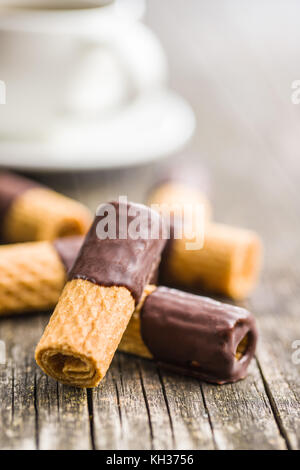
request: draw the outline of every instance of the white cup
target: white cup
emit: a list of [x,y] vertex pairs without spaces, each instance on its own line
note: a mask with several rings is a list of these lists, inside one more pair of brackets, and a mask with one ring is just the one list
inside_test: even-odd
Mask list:
[[[43,3],[43,8],[35,9],[8,9],[0,14],[0,80],[6,83],[6,104],[0,106],[0,138],[31,138],[49,133],[56,117],[77,115],[90,117],[100,116],[119,108],[147,87],[161,86],[165,82],[167,69],[164,55],[160,46],[150,31],[143,25],[115,17],[110,6],[98,8],[90,8],[93,3],[100,4],[104,2],[61,0],[60,5],[69,5],[70,9],[47,9],[50,5],[50,0],[38,1],[31,0],[23,3],[30,7]],[[20,5],[20,1],[7,0],[7,3]]]

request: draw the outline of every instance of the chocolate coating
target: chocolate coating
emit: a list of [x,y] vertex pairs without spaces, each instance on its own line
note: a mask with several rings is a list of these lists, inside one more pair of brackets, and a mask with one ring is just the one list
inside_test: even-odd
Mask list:
[[78,236],[73,236],[71,237],[67,237],[56,239],[53,243],[54,247],[56,250],[61,260],[65,267],[67,272],[69,272],[73,265],[78,255],[84,240],[84,237]]
[[[141,204],[112,202],[99,207],[97,213],[103,215],[97,215],[81,249],[80,253],[69,275],[69,279],[85,279],[102,286],[124,286],[131,292],[137,304],[140,300],[145,287],[153,278],[157,269],[165,242],[162,238],[162,220],[158,213]],[[115,210],[116,220],[115,229],[116,238],[108,237],[99,232],[99,224],[107,219],[111,205]],[[151,221],[155,221],[159,228],[159,238],[155,239],[150,236]],[[135,239],[132,230],[133,224],[139,222],[139,226],[147,229],[141,232],[140,238]],[[127,228],[123,234],[120,228],[120,218],[127,218]]]
[[[141,312],[141,334],[144,342],[154,357],[163,367],[210,382],[220,384],[234,382],[246,376],[248,366],[255,352],[257,337],[257,333],[254,316],[245,309],[230,305],[221,303],[211,299],[159,286],[146,300]],[[240,360],[236,359],[237,346],[247,334],[248,343]]]

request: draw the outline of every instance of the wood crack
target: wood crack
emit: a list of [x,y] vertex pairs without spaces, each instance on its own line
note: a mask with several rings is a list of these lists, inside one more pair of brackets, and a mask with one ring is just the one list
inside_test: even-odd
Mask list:
[[267,397],[268,397],[271,409],[280,434],[284,440],[287,448],[287,449],[292,451],[293,447],[290,441],[286,430],[283,424],[277,405],[267,381],[262,370],[260,363],[257,357],[255,357],[256,362],[259,370]]
[[89,422],[90,433],[91,445],[93,450],[96,450],[95,439],[94,419],[93,404],[93,390],[91,389],[86,389],[87,397],[88,414]]
[[203,401],[203,403],[208,420],[211,430],[213,442],[215,449],[218,449],[217,443],[216,442],[214,433],[214,429],[212,421],[209,410],[207,405],[205,396],[203,388],[202,383],[200,383],[200,389]]
[[170,410],[170,408],[169,404],[165,387],[162,377],[161,372],[159,368],[157,368],[157,371],[162,390],[163,395],[166,406],[167,411],[170,425],[172,437],[172,444],[174,448],[175,446],[175,436],[173,422]]
[[153,442],[154,437],[153,432],[153,428],[152,424],[151,419],[150,409],[147,397],[143,379],[142,372],[140,365],[140,363],[137,363],[137,367],[141,383],[142,391],[144,399],[148,417],[149,426],[150,430],[151,444],[151,449],[153,450],[154,447]]
[[39,450],[39,415],[38,411],[37,394],[37,376],[35,371],[34,376],[34,400],[35,420],[35,442],[37,450]]

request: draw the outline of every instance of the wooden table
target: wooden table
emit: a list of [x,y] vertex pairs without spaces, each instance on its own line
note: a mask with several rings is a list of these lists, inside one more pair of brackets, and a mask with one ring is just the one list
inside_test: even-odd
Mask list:
[[[0,366],[0,448],[24,449],[296,449],[300,447],[300,365],[293,361],[293,342],[300,339],[300,241],[300,195],[299,132],[300,108],[290,103],[290,85],[292,80],[299,78],[292,57],[296,50],[296,29],[290,28],[290,46],[282,39],[284,54],[277,56],[273,36],[262,41],[260,29],[251,30],[237,1],[190,1],[189,11],[184,0],[152,0],[148,21],[159,33],[169,54],[174,86],[190,99],[197,113],[199,130],[190,148],[184,155],[187,166],[200,160],[212,175],[215,216],[218,221],[256,229],[261,235],[265,245],[265,262],[260,284],[247,304],[255,313],[259,324],[260,338],[256,359],[251,366],[248,378],[234,385],[213,386],[159,370],[154,363],[117,353],[105,379],[97,389],[87,391],[60,385],[43,374],[36,366],[33,357],[34,349],[49,318],[49,313],[0,319],[0,340],[6,341],[7,363]],[[104,173],[37,176],[40,180],[65,193],[78,198],[94,210],[99,202],[124,194],[137,201],[143,201],[157,167],[152,165],[142,168]],[[278,9],[283,2],[275,2],[271,3]],[[251,23],[251,11],[246,11]],[[248,2],[252,5],[263,2]]]

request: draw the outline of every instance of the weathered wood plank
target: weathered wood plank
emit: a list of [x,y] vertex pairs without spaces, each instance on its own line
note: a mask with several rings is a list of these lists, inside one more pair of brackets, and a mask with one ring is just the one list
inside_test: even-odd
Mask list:
[[165,392],[164,387],[161,381],[160,375],[155,364],[151,361],[140,359],[138,362],[139,371],[143,389],[145,401],[146,401],[150,418],[152,434],[152,443],[153,449],[171,449],[175,448],[175,440],[172,417],[171,418],[168,401]]
[[[95,444],[97,449],[127,448],[127,445],[143,448],[147,445],[155,449],[168,449],[173,447],[172,432],[172,426],[161,384],[155,365],[149,361],[144,361],[118,352],[107,375],[101,384],[93,393],[94,422]],[[135,423],[138,419],[140,423],[139,431],[136,431]],[[131,435],[128,444],[128,431]]]
[[9,448],[9,443],[11,439],[12,435],[12,426],[14,409],[13,405],[14,399],[14,375],[13,362],[11,359],[7,359],[6,363],[0,365],[0,400],[1,404],[0,411],[0,448],[3,449]]
[[217,386],[206,384],[202,384],[205,397],[206,404],[210,414],[216,444],[218,449],[224,450],[231,449],[235,450],[256,449],[264,450],[277,449],[286,449],[286,445],[284,440],[281,436],[275,421],[272,409],[265,391],[261,378],[260,373],[255,363],[251,364],[249,376],[246,379],[235,384],[230,384],[221,386]]
[[0,419],[0,448],[5,449],[34,449],[38,448],[39,440],[37,423],[36,402],[36,369],[33,357],[33,353],[36,335],[36,331],[39,327],[39,318],[31,316],[21,316],[14,319],[4,318],[0,319],[0,339],[5,342],[6,349],[7,363],[1,366],[2,372],[0,386],[0,398],[3,402],[4,406],[1,410]]
[[92,448],[92,440],[90,430],[89,414],[86,390],[62,385],[49,378],[40,371],[37,376],[36,401],[37,421],[39,440],[39,448],[42,450],[87,450]]
[[120,406],[119,391],[117,383],[119,375],[119,370],[118,359],[116,355],[106,376],[97,388],[92,392],[93,400],[93,420],[95,447],[99,450],[104,450],[117,449],[122,441],[123,437],[123,432],[121,410]]
[[263,334],[258,350],[258,359],[264,381],[277,418],[278,424],[290,448],[300,449],[300,365],[293,362],[292,357],[294,350],[292,346],[294,341],[300,339],[299,322],[299,305],[300,297],[298,289],[299,282],[293,282],[292,276],[286,276],[281,272],[276,276],[272,275],[264,277],[251,303],[254,309],[258,309],[262,304],[264,308],[259,317],[259,324]]
[[[117,449],[151,449],[153,445],[152,440],[152,431],[151,422],[146,403],[140,378],[138,360],[134,358],[129,358],[122,354],[117,353],[113,362],[110,373],[107,380],[97,389],[93,402],[94,410],[94,424],[95,444],[96,448],[110,447],[115,443]],[[116,423],[116,430],[107,424],[111,415],[112,411],[113,422]],[[101,436],[103,427],[104,422],[104,428],[109,434],[105,437]],[[119,416],[117,416],[117,406],[119,409]],[[108,382],[108,388],[104,387]],[[110,435],[113,439],[110,443]],[[112,396],[108,393],[111,392]]]
[[[182,0],[172,0],[172,8],[180,13],[181,25],[168,21],[169,4],[153,0],[150,6],[150,15],[169,52],[175,87],[191,100],[196,111],[200,130],[191,149],[212,171],[214,183],[214,198],[217,220],[257,229],[262,234],[266,247],[266,268],[262,282],[250,304],[258,319],[260,332],[258,359],[261,371],[253,363],[249,378],[238,384],[221,387],[210,386],[162,372],[160,381],[151,363],[117,357],[106,379],[93,393],[88,408],[86,391],[74,391],[56,384],[36,369],[32,361],[34,346],[40,335],[40,327],[34,317],[9,319],[0,319],[0,339],[5,339],[8,351],[7,366],[0,366],[0,448],[79,447],[79,439],[84,447],[92,446],[88,413],[92,403],[95,417],[91,423],[96,447],[107,448],[157,448],[161,445],[190,448],[230,448],[258,446],[265,448],[282,448],[286,443],[295,449],[300,446],[299,366],[292,363],[292,340],[300,339],[299,320],[299,239],[299,199],[297,178],[300,173],[297,133],[298,123],[297,109],[289,103],[290,80],[297,78],[290,73],[295,67],[280,67],[281,83],[273,69],[274,55],[269,54],[271,42],[265,43],[248,28],[245,34],[241,23],[242,13],[236,1],[216,6],[216,2],[195,2],[187,10]],[[77,175],[44,176],[44,181],[86,203],[93,211],[99,202],[124,194],[135,200],[141,200],[149,185],[152,170],[145,169]],[[201,44],[202,53],[198,54],[197,44]],[[214,37],[214,41],[207,41],[207,37]],[[186,35],[187,24],[191,34]]]
[[9,360],[7,364],[5,374],[1,374],[0,395],[1,403],[0,430],[0,448],[11,450],[35,450],[38,446],[38,433],[36,424],[35,401],[35,382],[34,365],[27,363],[13,363]]
[[47,313],[42,315],[26,315],[0,319],[0,339],[6,342],[7,364],[1,367],[0,397],[4,406],[1,407],[0,420],[0,448],[17,449],[80,449],[91,448],[91,436],[86,391],[65,387],[46,377],[35,364],[34,357],[34,350],[48,319]]
[[172,373],[160,370],[161,378],[171,418],[174,435],[175,449],[212,449],[215,447],[214,438],[211,427],[209,415],[204,403],[200,384],[197,380],[190,378],[184,378]]

